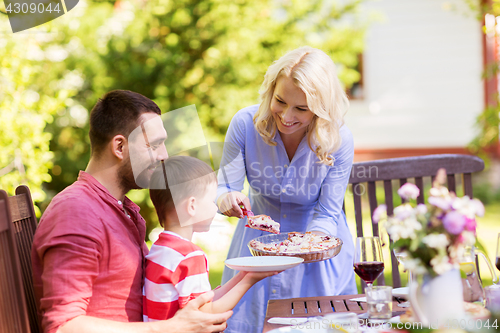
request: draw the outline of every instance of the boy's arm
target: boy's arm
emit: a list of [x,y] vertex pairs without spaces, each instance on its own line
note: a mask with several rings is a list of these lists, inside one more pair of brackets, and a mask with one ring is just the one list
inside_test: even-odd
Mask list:
[[216,313],[220,313],[228,311],[233,309],[246,292],[256,283],[264,278],[278,274],[280,272],[245,272],[243,277],[233,288],[229,290],[217,300],[210,303],[206,304],[199,309],[204,312]]
[[235,286],[235,285],[241,281],[248,272],[240,271],[232,278],[226,283],[218,288],[214,289],[214,297],[213,301],[215,301],[219,299]]

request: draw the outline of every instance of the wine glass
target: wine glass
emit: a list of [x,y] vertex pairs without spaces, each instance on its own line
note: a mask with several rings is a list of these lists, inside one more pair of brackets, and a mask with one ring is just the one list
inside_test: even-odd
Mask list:
[[357,237],[354,258],[354,272],[366,283],[368,287],[371,287],[373,283],[379,276],[383,272],[384,268],[381,245],[379,237]]

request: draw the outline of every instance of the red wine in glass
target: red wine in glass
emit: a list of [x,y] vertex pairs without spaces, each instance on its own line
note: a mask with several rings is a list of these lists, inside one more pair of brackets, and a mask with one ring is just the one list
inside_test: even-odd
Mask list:
[[357,275],[368,284],[372,284],[380,275],[384,269],[384,262],[360,262],[354,264],[354,270]]
[[384,268],[380,239],[377,237],[358,237],[356,241],[354,257],[354,272],[369,286],[371,286],[375,280],[382,272]]
[[500,272],[500,257],[497,257],[496,260],[496,267]]

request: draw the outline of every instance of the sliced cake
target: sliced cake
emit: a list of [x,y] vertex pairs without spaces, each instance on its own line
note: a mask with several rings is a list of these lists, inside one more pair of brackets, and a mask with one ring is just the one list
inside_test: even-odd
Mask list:
[[280,233],[280,225],[279,223],[272,220],[270,216],[264,215],[257,215],[253,216],[248,216],[248,224],[247,226],[251,228],[278,234]]

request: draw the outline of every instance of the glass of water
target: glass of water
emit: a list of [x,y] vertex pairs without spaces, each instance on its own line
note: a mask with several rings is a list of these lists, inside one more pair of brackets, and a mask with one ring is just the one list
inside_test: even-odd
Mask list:
[[371,319],[378,319],[387,320],[392,317],[392,286],[370,286],[365,289],[366,296],[367,300],[368,309],[368,317]]

